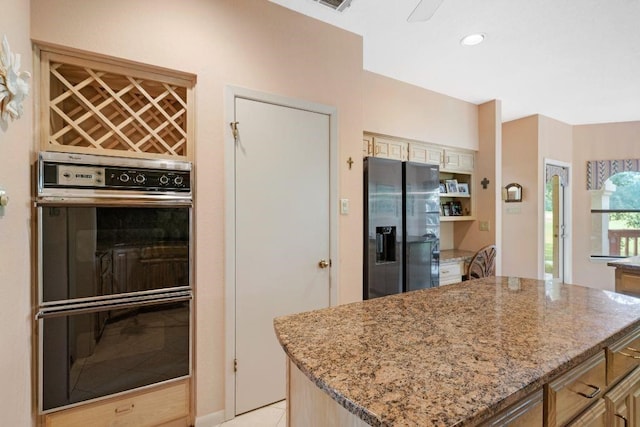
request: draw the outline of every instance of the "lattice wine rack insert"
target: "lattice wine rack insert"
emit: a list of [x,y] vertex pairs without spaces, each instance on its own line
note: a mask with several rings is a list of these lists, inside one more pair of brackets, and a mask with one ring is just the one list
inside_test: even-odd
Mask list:
[[132,153],[136,156],[171,157],[188,157],[190,138],[190,100],[194,79],[164,75],[153,70],[147,71],[123,66],[49,53],[41,56],[47,69],[48,85],[43,89],[48,91],[48,129],[45,149],[63,151],[94,152],[99,149],[102,154],[126,155]]

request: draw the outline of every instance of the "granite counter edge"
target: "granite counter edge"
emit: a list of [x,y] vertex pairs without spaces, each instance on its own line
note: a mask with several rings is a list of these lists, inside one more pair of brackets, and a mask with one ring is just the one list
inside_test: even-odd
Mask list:
[[[537,390],[547,383],[562,374],[567,372],[601,351],[615,343],[623,337],[640,327],[640,318],[591,347],[561,364],[556,368],[542,375],[496,404],[492,406],[481,407],[467,418],[456,425],[463,426],[473,426],[489,419]],[[314,384],[344,408],[373,427],[385,427],[389,425],[365,408],[350,400],[327,384],[320,378],[313,374],[311,369],[292,355],[287,343],[282,340],[277,328],[278,317],[274,321],[274,327],[278,341],[284,350],[289,360]]]

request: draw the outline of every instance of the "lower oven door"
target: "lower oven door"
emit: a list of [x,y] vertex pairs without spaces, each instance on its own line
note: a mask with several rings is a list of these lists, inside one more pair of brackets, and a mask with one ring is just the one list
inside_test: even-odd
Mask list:
[[106,306],[84,306],[70,307],[38,314],[40,348],[39,373],[40,412],[44,413],[92,400],[161,382],[190,376],[190,316],[191,294],[171,298],[139,301],[124,301]]

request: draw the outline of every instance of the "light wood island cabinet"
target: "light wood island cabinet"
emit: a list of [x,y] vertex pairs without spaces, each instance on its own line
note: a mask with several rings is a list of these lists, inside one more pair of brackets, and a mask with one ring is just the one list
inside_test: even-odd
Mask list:
[[607,262],[607,265],[616,268],[615,273],[615,288],[616,292],[634,296],[640,297],[640,256],[635,256]]
[[[288,419],[291,425],[319,426],[332,425],[360,427],[389,425],[542,426],[640,426],[640,357],[634,356],[640,335],[640,305],[633,298],[622,295],[611,298],[609,292],[573,285],[547,284],[543,281],[518,278],[518,287],[510,286],[514,278],[492,277],[278,318],[274,322],[276,334],[288,357]],[[549,294],[549,286],[559,287]]]
[[606,411],[607,426],[636,426],[640,425],[640,368],[634,368],[636,369],[605,395]]

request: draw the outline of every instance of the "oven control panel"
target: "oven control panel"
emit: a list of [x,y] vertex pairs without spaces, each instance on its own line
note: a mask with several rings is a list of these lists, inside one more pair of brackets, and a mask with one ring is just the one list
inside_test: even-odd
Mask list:
[[126,187],[150,189],[160,189],[178,191],[190,189],[190,179],[189,172],[160,170],[145,170],[121,168],[106,168],[105,180],[108,186],[119,187]]
[[[105,183],[104,176],[104,168],[64,165],[56,165],[55,167],[56,181],[50,183],[63,186],[78,187],[104,187]],[[51,169],[47,175],[45,172],[45,179],[48,174],[50,178],[53,172]],[[45,170],[52,168],[45,166]]]
[[[137,161],[135,165],[119,164],[84,164],[80,162],[72,162],[41,159],[39,184],[41,188],[75,189],[118,190],[134,190],[148,192],[178,192],[182,193],[191,191],[191,168],[182,163],[179,168],[167,167],[162,162],[156,163],[147,160],[143,161]],[[157,165],[165,167],[147,167]]]

